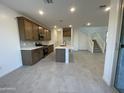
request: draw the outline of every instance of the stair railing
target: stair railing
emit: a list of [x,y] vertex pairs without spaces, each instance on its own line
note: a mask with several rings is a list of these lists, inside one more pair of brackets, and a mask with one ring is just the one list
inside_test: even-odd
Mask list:
[[88,42],[89,40],[89,51],[92,53],[94,53],[94,43],[91,37],[90,36]]
[[102,53],[106,52],[105,51],[106,43],[101,37],[98,33],[94,33],[92,37],[94,38],[92,39],[95,39],[98,43],[101,49],[102,49]]

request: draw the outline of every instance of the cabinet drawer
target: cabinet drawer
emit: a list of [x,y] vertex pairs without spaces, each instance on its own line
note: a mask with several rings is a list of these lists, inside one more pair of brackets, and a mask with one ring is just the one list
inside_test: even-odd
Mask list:
[[33,50],[32,53],[32,59],[33,63],[37,63],[35,62],[39,61],[40,56],[40,52],[39,49],[35,49],[37,50]]

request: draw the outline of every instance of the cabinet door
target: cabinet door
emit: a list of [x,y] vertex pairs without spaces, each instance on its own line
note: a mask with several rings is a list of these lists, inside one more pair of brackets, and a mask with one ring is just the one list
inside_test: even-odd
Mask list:
[[46,41],[48,41],[48,30],[46,30],[45,33],[46,37]]
[[47,35],[47,39],[50,40],[51,40],[51,32],[52,31],[48,30]]
[[39,40],[42,40],[43,42],[44,38],[44,31],[42,27],[39,27]]
[[43,50],[43,48],[41,48],[39,49],[40,53],[40,59],[44,57]]
[[39,40],[38,35],[38,28],[39,26],[35,24],[33,24],[33,40]]
[[39,61],[40,57],[40,53],[39,49],[34,49],[36,50],[32,50],[32,60],[33,64],[37,63]]
[[48,48],[48,53],[50,53],[54,51],[54,45],[49,45]]
[[51,40],[51,31],[49,29],[49,40]]
[[45,29],[44,31],[44,35],[45,39],[43,40],[47,41],[51,40],[51,32],[50,31]]
[[63,31],[63,36],[67,37],[71,37],[71,31]]
[[71,28],[63,28],[63,36],[66,37],[71,37]]
[[26,20],[24,20],[24,24],[25,32],[25,39],[28,40],[33,40],[32,25],[32,23]]
[[44,29],[44,40],[47,41],[47,31],[48,30]]
[[43,49],[41,48],[33,50],[32,51],[32,60],[33,64],[37,63],[39,61],[43,58],[44,54],[43,56]]

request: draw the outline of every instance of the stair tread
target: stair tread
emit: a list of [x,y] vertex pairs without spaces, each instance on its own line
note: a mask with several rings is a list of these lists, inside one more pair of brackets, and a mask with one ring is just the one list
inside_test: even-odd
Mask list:
[[96,40],[92,40],[94,43],[94,53],[101,53],[102,52],[100,47]]

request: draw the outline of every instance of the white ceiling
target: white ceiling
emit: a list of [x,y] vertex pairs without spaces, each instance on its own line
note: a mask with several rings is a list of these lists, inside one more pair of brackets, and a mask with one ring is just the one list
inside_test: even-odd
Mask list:
[[[68,26],[70,24],[74,26],[75,27],[86,26],[84,25],[88,22],[91,22],[92,24],[92,26],[106,26],[108,22],[108,13],[105,12],[98,7],[101,5],[105,5],[103,4],[109,5],[109,0],[52,0],[55,2],[52,4],[48,4],[43,1],[45,0],[0,0],[0,2],[1,2],[11,8],[17,11],[18,12],[30,17],[35,18],[33,19],[37,20],[41,23],[45,24],[50,27],[57,25],[62,27],[63,26]],[[72,14],[69,10],[72,6],[76,7],[76,11]],[[38,11],[40,10],[43,10],[45,14],[43,16],[39,15]],[[63,22],[58,21],[60,20],[63,20]]]

